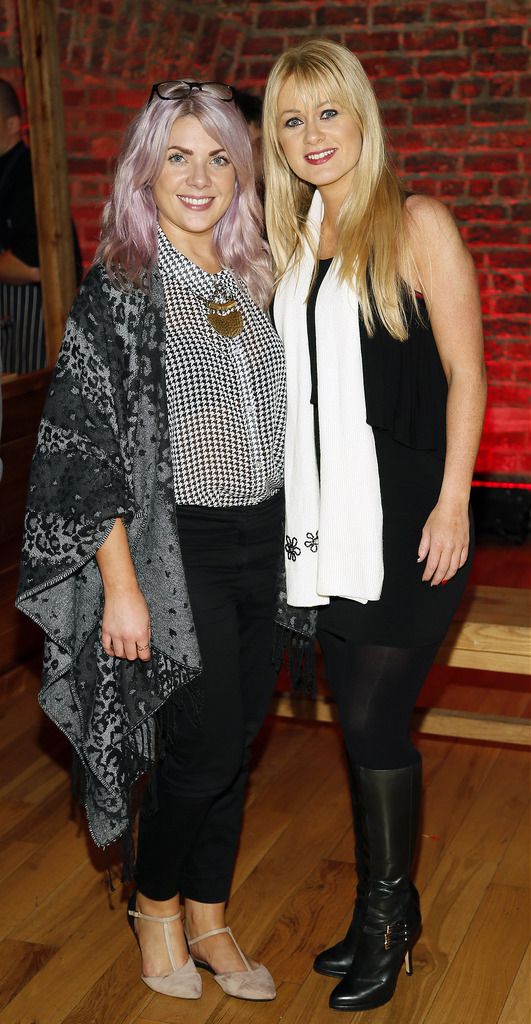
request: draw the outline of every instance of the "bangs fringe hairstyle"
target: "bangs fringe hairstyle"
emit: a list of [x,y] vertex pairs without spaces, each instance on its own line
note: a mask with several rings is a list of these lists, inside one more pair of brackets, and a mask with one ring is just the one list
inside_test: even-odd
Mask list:
[[[343,46],[328,40],[310,40],[286,51],[273,66],[265,91],[263,125],[267,233],[279,279],[290,265],[300,260],[304,243],[311,244],[306,219],[315,188],[298,178],[290,168],[279,142],[278,131],[278,95],[285,82],[291,78],[301,97],[314,108],[324,103],[337,103],[351,113],[361,133],[362,147],[355,178],[355,186],[342,204],[337,226],[338,239],[337,252],[339,280],[355,283],[364,322],[369,333],[374,333],[375,312],[393,336],[402,341],[407,337],[406,306],[408,297],[418,312],[415,293],[404,279],[412,264],[404,223],[405,195],[387,156],[380,114],[374,91],[359,60]],[[317,270],[318,252],[314,252]]]
[[130,126],[119,158],[112,192],[103,212],[101,237],[96,256],[105,266],[112,280],[122,288],[133,286],[147,289],[157,256],[157,210],[152,190],[164,164],[170,131],[175,120],[190,115],[196,117],[204,129],[226,152],[235,169],[236,183],[232,202],[214,229],[214,249],[221,265],[231,270],[245,282],[253,299],[262,307],[268,306],[272,289],[272,273],[269,249],[263,238],[262,208],[256,191],[251,144],[244,119],[234,102],[221,101],[195,89],[189,96],[178,100],[164,100],[156,97],[142,109]]

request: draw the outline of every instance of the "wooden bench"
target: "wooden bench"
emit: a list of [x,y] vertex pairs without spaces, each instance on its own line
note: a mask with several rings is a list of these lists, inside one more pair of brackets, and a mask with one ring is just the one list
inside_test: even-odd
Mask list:
[[[437,662],[451,667],[523,674],[531,674],[531,640],[530,591],[526,589],[476,585],[468,588],[437,657]],[[531,746],[531,719],[515,718],[452,710],[418,707],[415,712],[414,726],[416,730],[433,735]],[[320,695],[314,700],[285,694],[277,694],[274,699],[273,712],[280,716],[332,722],[336,720],[335,704],[330,697]]]

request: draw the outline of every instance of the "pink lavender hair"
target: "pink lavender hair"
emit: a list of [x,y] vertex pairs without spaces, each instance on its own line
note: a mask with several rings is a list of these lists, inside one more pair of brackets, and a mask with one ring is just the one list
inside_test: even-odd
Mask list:
[[234,103],[219,100],[195,89],[187,98],[179,100],[163,100],[157,97],[139,113],[129,128],[118,162],[112,193],[103,213],[102,235],[95,258],[103,262],[112,279],[121,285],[147,286],[157,257],[157,211],[151,186],[160,173],[164,162],[170,130],[175,119],[191,115],[197,118],[209,136],[224,148],[235,169],[236,185],[233,200],[214,230],[214,246],[221,265],[229,268],[244,280],[254,300],[263,307],[269,302],[272,290],[272,272],[268,247],[262,236],[262,208],[256,192],[251,144],[244,118]]

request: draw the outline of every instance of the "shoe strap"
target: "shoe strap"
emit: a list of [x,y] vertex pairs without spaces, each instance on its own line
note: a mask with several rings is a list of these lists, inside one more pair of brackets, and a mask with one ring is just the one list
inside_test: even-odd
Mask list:
[[248,961],[236,940],[230,927],[226,926],[221,928],[214,929],[199,935],[192,939],[187,935],[188,944],[190,948],[195,944],[212,936],[224,933],[228,933],[241,957],[247,971],[251,971],[251,967]]
[[168,924],[181,918],[181,913],[179,910],[176,914],[165,917],[161,917],[145,914],[136,910],[128,909],[128,914],[132,917],[142,919],[147,921],[156,922],[163,925],[166,949],[173,971],[178,970],[173,951],[170,933],[169,934]]
[[145,914],[136,910],[128,909],[128,915],[132,917],[154,922],[163,923],[161,924],[172,922],[181,918],[181,912],[179,911],[174,915],[163,917],[154,916]]
[[190,938],[187,933],[188,945],[191,946],[205,939],[215,935],[223,933],[227,933],[232,934],[230,927],[223,927],[208,931],[199,935],[194,938]]

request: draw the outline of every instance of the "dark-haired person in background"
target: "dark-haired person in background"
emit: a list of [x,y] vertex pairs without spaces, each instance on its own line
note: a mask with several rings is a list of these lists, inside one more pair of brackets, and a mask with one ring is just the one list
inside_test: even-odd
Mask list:
[[[30,151],[22,139],[22,109],[16,93],[9,82],[0,78],[0,352],[3,371],[7,373],[24,373],[42,369],[46,363],[46,355],[41,294],[37,230]],[[74,238],[77,282],[81,280],[81,259],[75,231]]]
[[262,109],[263,103],[261,98],[249,92],[233,88],[234,97],[236,104],[245,118],[251,141],[256,184],[260,198],[263,202],[263,177],[262,154]]

